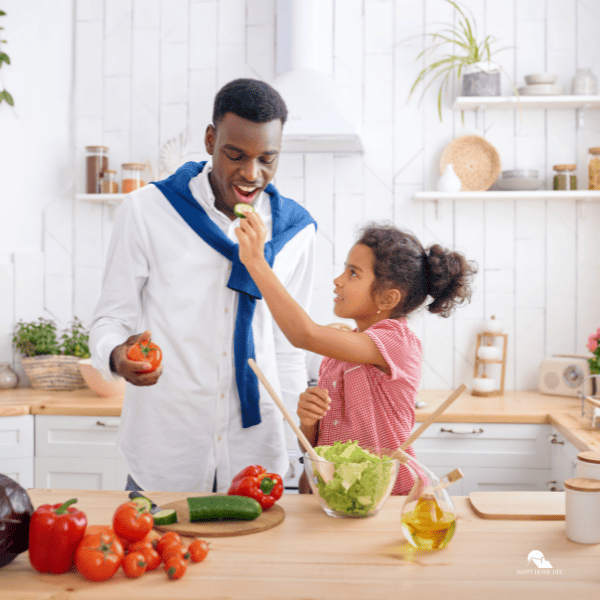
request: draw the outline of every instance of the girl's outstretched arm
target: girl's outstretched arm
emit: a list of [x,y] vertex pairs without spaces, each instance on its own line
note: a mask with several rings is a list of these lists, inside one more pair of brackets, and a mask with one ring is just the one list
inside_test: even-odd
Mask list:
[[264,245],[266,237],[266,231],[262,220],[257,213],[246,213],[246,218],[240,219],[240,226],[235,231],[239,241],[239,254],[241,262],[245,265],[264,298],[274,319],[283,333],[293,346],[325,356],[348,362],[374,364],[389,374],[389,367],[373,340],[366,333],[352,332],[316,324],[287,291],[264,258]]

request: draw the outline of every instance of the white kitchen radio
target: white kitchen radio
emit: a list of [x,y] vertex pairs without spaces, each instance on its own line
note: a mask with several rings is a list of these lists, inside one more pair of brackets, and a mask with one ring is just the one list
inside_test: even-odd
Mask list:
[[[554,355],[543,359],[541,364],[539,376],[538,388],[541,393],[550,395],[569,396],[579,397],[585,378],[590,376],[590,369],[587,356],[581,355],[565,355]],[[592,393],[591,386],[591,379],[586,380],[584,394],[589,395]]]

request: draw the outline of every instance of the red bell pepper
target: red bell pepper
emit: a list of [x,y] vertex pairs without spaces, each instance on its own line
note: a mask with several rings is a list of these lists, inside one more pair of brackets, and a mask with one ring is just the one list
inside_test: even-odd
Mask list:
[[31,517],[29,531],[29,557],[32,565],[38,572],[58,574],[65,573],[73,566],[76,548],[83,537],[87,526],[87,517],[83,512],[71,506],[78,499],[72,499],[62,504],[53,505],[45,504],[38,507]]
[[283,482],[280,475],[272,473],[266,473],[266,469],[258,465],[254,465],[246,468],[239,473],[233,478],[228,491],[228,495],[239,495],[253,498],[259,502],[263,510],[269,509],[283,495]]

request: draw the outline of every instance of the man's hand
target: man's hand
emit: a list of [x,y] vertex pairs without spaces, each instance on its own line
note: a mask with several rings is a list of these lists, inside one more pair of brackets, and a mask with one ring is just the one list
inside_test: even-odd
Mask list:
[[131,336],[122,344],[114,348],[111,353],[110,362],[111,370],[117,374],[125,378],[128,382],[138,386],[148,386],[156,384],[163,370],[162,363],[155,371],[148,373],[141,372],[150,368],[150,364],[145,362],[134,361],[127,359],[127,353],[132,346],[138,342],[143,341],[151,341],[151,331],[145,331],[144,333]]
[[301,424],[307,427],[312,427],[323,418],[329,409],[331,401],[327,390],[315,387],[309,387],[300,395],[297,409],[297,413],[300,419]]
[[239,240],[239,257],[241,262],[248,268],[250,264],[255,264],[260,261],[265,261],[264,252],[264,248],[266,236],[266,229],[262,220],[258,213],[246,213],[246,217],[240,220],[240,226],[234,230]]

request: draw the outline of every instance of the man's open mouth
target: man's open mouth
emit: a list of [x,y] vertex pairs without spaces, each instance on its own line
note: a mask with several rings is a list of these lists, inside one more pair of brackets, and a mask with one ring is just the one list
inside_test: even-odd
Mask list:
[[245,203],[251,203],[255,198],[260,188],[253,186],[244,186],[234,185],[233,187],[234,191],[240,202]]

